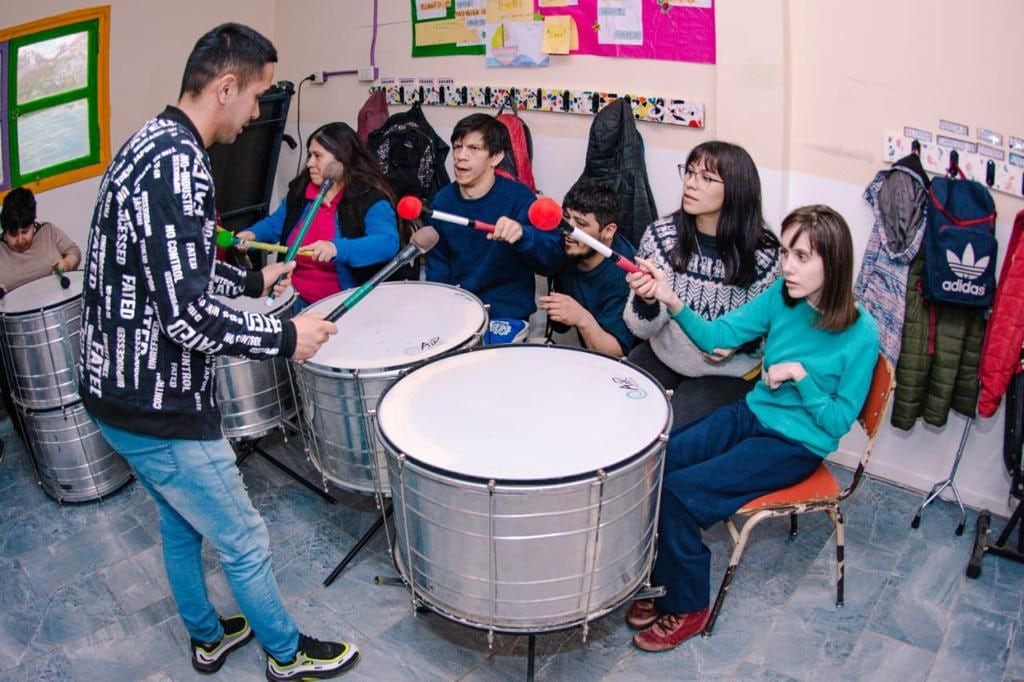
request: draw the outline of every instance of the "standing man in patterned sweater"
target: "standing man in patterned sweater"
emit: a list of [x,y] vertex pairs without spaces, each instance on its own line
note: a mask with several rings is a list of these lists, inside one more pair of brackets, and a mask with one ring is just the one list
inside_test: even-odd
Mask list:
[[[192,667],[205,674],[219,670],[230,652],[256,636],[267,653],[267,679],[276,680],[334,676],[353,664],[359,655],[354,645],[319,641],[301,634],[285,609],[272,571],[267,528],[247,495],[229,443],[223,438],[214,392],[216,354],[262,359],[278,356],[308,359],[337,328],[317,317],[301,316],[289,321],[221,306],[212,295],[264,296],[279,276],[290,273],[295,263],[269,265],[260,272],[247,272],[214,260],[215,205],[208,146],[231,142],[259,112],[259,96],[272,84],[276,50],[265,37],[245,26],[224,23],[199,39],[188,59],[177,107],[170,106],[143,126],[119,151],[102,179],[86,252],[81,341],[80,393],[85,406],[108,441],[128,462],[158,507],[168,581],[191,640]],[[221,619],[208,599],[201,559],[203,537],[216,548],[232,591],[244,615]]]

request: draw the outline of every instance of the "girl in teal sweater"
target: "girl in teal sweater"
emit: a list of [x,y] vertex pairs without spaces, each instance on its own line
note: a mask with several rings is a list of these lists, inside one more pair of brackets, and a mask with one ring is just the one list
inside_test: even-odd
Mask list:
[[802,481],[835,449],[856,418],[867,394],[880,343],[874,321],[852,298],[853,250],[849,229],[843,217],[827,206],[811,206],[793,210],[782,223],[782,280],[750,302],[709,323],[681,303],[663,273],[648,262],[639,261],[648,272],[632,274],[627,279],[638,297],[660,300],[690,339],[704,352],[725,356],[746,342],[764,335],[765,348],[761,380],[743,401],[720,408],[703,419],[673,431],[667,448],[659,525],[659,549],[652,579],[668,589],[665,598],[634,602],[626,621],[640,631],[634,639],[635,646],[648,651],[669,650],[704,628],[710,597],[710,552],[701,540],[701,530],[727,518],[751,499]]

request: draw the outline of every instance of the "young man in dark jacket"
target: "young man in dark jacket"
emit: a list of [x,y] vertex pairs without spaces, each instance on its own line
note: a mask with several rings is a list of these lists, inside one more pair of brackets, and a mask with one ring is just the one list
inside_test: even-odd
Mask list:
[[[206,674],[220,669],[229,652],[256,636],[268,654],[267,679],[278,680],[337,674],[355,662],[359,652],[347,643],[320,642],[301,634],[285,610],[271,568],[268,532],[248,497],[229,444],[223,437],[214,393],[215,355],[226,354],[259,359],[280,356],[308,359],[336,329],[334,325],[308,315],[288,321],[253,313],[241,313],[218,303],[213,294],[264,296],[279,276],[289,274],[295,263],[269,265],[260,272],[247,272],[214,260],[215,200],[207,148],[216,143],[230,143],[259,112],[259,96],[272,82],[276,51],[266,38],[246,26],[225,23],[202,36],[189,56],[177,107],[170,106],[143,126],[118,152],[102,180],[87,247],[81,337],[80,393],[85,406],[108,441],[128,462],[156,503],[160,515],[165,567],[178,608],[190,636],[193,668]],[[204,536],[217,550],[232,591],[244,615],[220,619],[208,599],[200,551]]]

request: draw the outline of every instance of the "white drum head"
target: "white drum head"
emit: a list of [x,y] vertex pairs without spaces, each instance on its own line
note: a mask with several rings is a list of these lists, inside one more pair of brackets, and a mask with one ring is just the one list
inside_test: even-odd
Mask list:
[[25,284],[6,294],[0,301],[0,314],[16,314],[40,310],[52,307],[80,297],[83,290],[84,271],[71,271],[64,274],[70,281],[70,287],[62,290],[58,278],[52,274]]
[[279,311],[284,310],[292,305],[296,296],[296,292],[293,287],[289,287],[283,295],[275,297],[273,306],[269,307],[266,304],[267,296],[251,297],[243,295],[234,298],[218,295],[213,297],[221,304],[241,312],[256,313],[264,315],[277,315]]
[[379,401],[377,414],[381,433],[390,445],[411,458],[436,469],[478,479],[516,481],[564,479],[589,474],[614,465],[649,448],[666,429],[670,407],[661,386],[636,367],[595,353],[569,348],[525,345],[483,348],[446,357],[417,368],[393,384]]
[[[332,336],[307,363],[342,369],[359,370],[401,367],[413,364],[461,346],[483,327],[486,316],[485,308],[477,297],[453,286],[422,282],[396,282],[380,284],[337,322],[338,333]],[[322,300],[302,311],[327,313],[343,301],[352,291],[345,291]]]

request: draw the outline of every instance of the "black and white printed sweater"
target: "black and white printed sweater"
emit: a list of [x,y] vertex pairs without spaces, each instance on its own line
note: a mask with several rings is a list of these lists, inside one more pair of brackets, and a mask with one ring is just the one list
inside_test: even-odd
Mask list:
[[[698,233],[699,252],[692,254],[685,272],[676,272],[670,265],[669,254],[674,250],[678,240],[678,231],[674,216],[668,216],[648,225],[636,256],[650,260],[665,273],[672,288],[685,305],[707,320],[713,320],[751,300],[770,287],[780,273],[779,251],[776,247],[758,249],[755,258],[756,273],[754,282],[746,288],[725,284],[725,264],[718,255],[714,238]],[[727,360],[717,363],[709,362],[669,315],[667,309],[659,303],[647,304],[631,291],[624,312],[625,323],[637,338],[648,340],[653,351],[664,364],[680,375],[691,377],[713,375],[740,377],[745,375],[759,364],[761,358],[739,351]]]
[[260,296],[264,285],[261,273],[244,271],[215,260],[216,213],[210,162],[197,130],[183,111],[170,107],[146,124],[120,149],[102,178],[86,251],[80,346],[79,391],[86,409],[94,416],[118,428],[157,437],[210,440],[222,437],[220,415],[215,402],[215,354],[261,359],[277,356],[291,357],[296,345],[295,325],[270,316],[240,312],[220,304],[212,295]]

